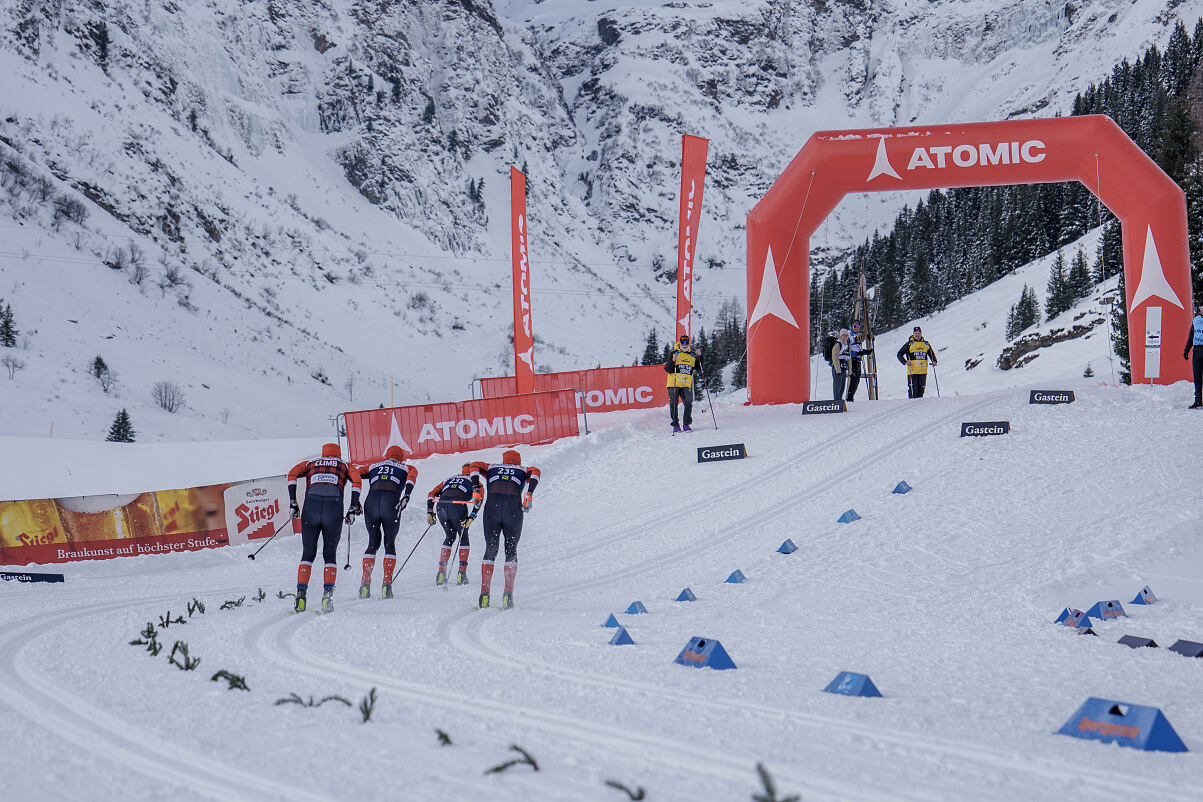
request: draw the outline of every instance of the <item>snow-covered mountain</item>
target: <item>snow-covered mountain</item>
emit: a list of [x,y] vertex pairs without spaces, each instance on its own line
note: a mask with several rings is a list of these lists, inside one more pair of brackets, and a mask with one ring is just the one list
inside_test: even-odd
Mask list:
[[[467,396],[470,378],[508,370],[510,320],[507,168],[514,163],[528,172],[536,358],[540,370],[629,363],[640,351],[647,329],[671,325],[680,134],[710,137],[709,171],[697,261],[697,315],[706,325],[726,298],[744,298],[742,223],[747,211],[814,129],[1067,113],[1074,93],[1203,13],[1203,0],[947,2],[634,2],[619,6],[563,0],[460,0],[416,4],[339,0],[85,2],[18,0],[0,13],[0,298],[12,305],[21,336],[14,377],[0,372],[2,432],[101,438],[118,408],[129,408],[140,440],[312,434],[343,408]],[[890,219],[905,195],[850,199],[816,238],[816,246],[834,253]],[[180,385],[188,404],[172,415],[154,405],[150,387],[160,380]],[[88,369],[100,355],[119,378],[107,394]]]

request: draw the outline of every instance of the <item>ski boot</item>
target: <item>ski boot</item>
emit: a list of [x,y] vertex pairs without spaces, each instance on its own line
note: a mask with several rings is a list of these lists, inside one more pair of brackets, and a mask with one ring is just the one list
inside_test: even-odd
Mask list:
[[682,431],[687,433],[692,432],[691,426],[687,424],[682,427]]
[[512,593],[508,592],[504,592],[502,598],[501,605],[502,609],[512,609],[514,606]]
[[439,569],[436,575],[436,586],[442,586],[446,585],[447,581],[447,577],[445,568],[439,568]]
[[391,584],[383,584],[382,589],[381,598],[386,599],[390,599],[394,598],[394,596]]
[[467,585],[469,581],[467,575],[466,570],[460,570],[457,575],[456,581],[456,585],[459,586]]
[[672,428],[672,430],[673,434],[680,433],[681,429],[679,425],[674,424]]
[[323,591],[321,603],[321,612],[326,613],[332,612],[334,608],[333,602],[332,600],[333,588],[328,588]]
[[488,608],[490,605],[490,596],[489,592],[485,591],[480,594],[478,602],[478,607],[481,609]]
[[370,598],[371,594],[370,589],[370,585],[366,584],[361,584],[359,591],[359,598],[364,599]]
[[294,612],[299,613],[306,611],[306,589],[298,589],[296,595],[294,610]]

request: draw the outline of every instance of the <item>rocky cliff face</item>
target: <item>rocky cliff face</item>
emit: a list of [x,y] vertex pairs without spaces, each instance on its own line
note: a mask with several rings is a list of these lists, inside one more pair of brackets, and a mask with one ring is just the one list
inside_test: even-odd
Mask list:
[[[270,0],[250,4],[236,0],[17,0],[0,13],[0,160],[47,184],[45,193],[4,181],[0,213],[41,238],[23,259],[1,265],[4,291],[39,320],[54,301],[20,279],[34,265],[74,264],[75,276],[134,276],[128,249],[135,247],[148,276],[112,288],[157,327],[182,315],[223,321],[210,338],[155,345],[175,363],[249,347],[265,365],[266,380],[312,382],[319,406],[345,405],[334,388],[353,376],[378,388],[399,373],[406,398],[460,396],[472,376],[507,370],[509,315],[508,166],[528,172],[537,359],[544,370],[630,362],[648,329],[671,327],[681,133],[711,139],[697,275],[698,320],[709,324],[722,301],[744,297],[742,220],[813,130],[1066,112],[1072,94],[1151,42],[1164,41],[1178,18],[1193,22],[1203,11],[1201,0],[963,2],[920,0],[771,0],[602,4],[547,0]],[[891,218],[905,197],[849,198],[815,242],[817,263]],[[55,198],[82,202],[90,215],[79,224],[55,212]],[[435,358],[443,370],[416,377]]]

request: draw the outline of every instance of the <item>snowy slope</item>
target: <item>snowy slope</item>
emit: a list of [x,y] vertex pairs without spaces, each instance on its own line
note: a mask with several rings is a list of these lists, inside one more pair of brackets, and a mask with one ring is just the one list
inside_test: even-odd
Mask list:
[[[1203,739],[1198,663],[1160,649],[1132,651],[1113,642],[1123,633],[1203,641],[1203,544],[1196,455],[1203,442],[1176,389],[1091,387],[1070,407],[1029,407],[1022,392],[860,404],[847,416],[799,416],[795,407],[755,408],[719,403],[720,430],[667,439],[660,412],[598,416],[593,435],[522,452],[545,473],[524,530],[515,611],[473,610],[481,544],[475,530],[469,588],[432,586],[439,541],[428,533],[398,581],[395,601],[354,599],[363,529],[351,533],[353,570],[341,573],[333,615],[292,615],[275,591],[290,589],[300,545],[294,537],[273,543],[252,564],[241,548],[65,566],[67,584],[0,586],[0,768],[11,798],[184,799],[622,799],[607,779],[646,789],[648,799],[746,799],[759,788],[754,765],[764,762],[782,791],[811,800],[1194,799]],[[1104,746],[1052,734],[1089,695],[1159,706],[1192,752],[1170,755]],[[1085,638],[1050,623],[1060,608],[1131,596],[1147,581],[1163,600]],[[126,643],[159,615],[179,615],[195,596],[207,610],[160,633],[167,646],[182,639],[203,663],[189,673]],[[673,658],[694,635],[720,639],[739,668],[724,673],[673,665]],[[868,673],[886,696],[853,700],[819,692],[840,669]],[[314,710],[275,702],[290,695],[360,699],[374,687],[379,697],[371,723],[336,700]],[[696,446],[746,442],[749,459],[698,466]],[[961,420],[1011,420],[1009,437],[960,439]],[[601,623],[613,611],[629,628],[636,646],[611,647]],[[425,527],[419,509],[405,513],[398,551],[407,554]],[[418,493],[453,470],[459,459],[424,460]],[[512,757],[511,743],[526,749],[540,766],[484,773]],[[228,691],[207,679],[220,668],[245,676],[250,692]],[[691,605],[670,601],[687,585],[699,596]],[[636,598],[648,605],[646,617],[621,613]],[[849,526],[835,521],[850,506],[864,517]],[[787,536],[801,547],[788,557],[774,551]],[[722,583],[736,567],[749,577],[742,586]],[[903,497],[888,492],[902,478],[916,489]]]
[[[1035,358],[1020,367],[1004,370],[998,366],[999,355],[1013,342],[1006,339],[1007,316],[1026,284],[1035,290],[1043,306],[1051,268],[1057,257],[1056,252],[1022,267],[986,288],[956,301],[931,316],[913,320],[876,338],[880,398],[906,398],[907,384],[905,368],[897,362],[897,353],[909,338],[915,325],[921,326],[925,338],[936,348],[938,364],[934,374],[940,381],[940,392],[947,395],[971,395],[1016,388],[1045,389],[1071,389],[1118,383],[1120,364],[1111,346],[1110,301],[1117,297],[1118,277],[1113,277],[1095,286],[1090,296],[1051,320],[1041,317],[1042,322],[1021,333],[1016,339],[1081,326],[1092,326],[1088,333],[1034,350]],[[811,361],[812,395],[815,400],[832,398],[831,368],[816,354]],[[1098,229],[1060,249],[1068,265],[1081,250],[1090,261],[1098,249]],[[1167,337],[1166,358],[1178,359],[1179,332]],[[929,374],[926,393],[936,395],[935,379]],[[1189,400],[1188,384],[1179,383],[1181,397]],[[1094,377],[1082,376],[1089,365]],[[868,398],[863,389],[857,397]]]
[[[372,0],[105,4],[19,0],[0,13],[0,164],[14,163],[28,182],[0,174],[0,297],[12,304],[25,340],[14,380],[0,374],[4,432],[99,439],[123,406],[143,439],[311,436],[347,407],[462,397],[474,376],[504,373],[510,365],[507,166],[528,166],[536,357],[541,370],[630,362],[653,325],[668,330],[675,258],[679,137],[685,131],[712,139],[695,292],[698,324],[711,323],[721,302],[745,296],[742,224],[747,211],[814,129],[1067,113],[1072,95],[1203,13],[1203,2],[1095,0],[1068,5],[1043,1],[782,4],[778,2],[632,3],[606,6],[569,0],[401,4]],[[818,265],[893,216],[906,194],[850,199],[815,238]],[[173,416],[156,409],[148,389],[158,380],[179,383],[189,403]],[[121,379],[108,395],[86,373],[93,357],[101,354]],[[55,198],[83,203],[83,222],[55,220]],[[140,247],[147,272],[140,284],[116,252]]]

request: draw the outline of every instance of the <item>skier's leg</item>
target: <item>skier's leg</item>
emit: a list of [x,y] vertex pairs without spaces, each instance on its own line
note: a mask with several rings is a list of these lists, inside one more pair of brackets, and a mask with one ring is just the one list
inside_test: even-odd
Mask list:
[[689,427],[692,425],[692,413],[694,398],[694,389],[691,387],[678,388],[684,404],[683,427]]
[[321,519],[321,527],[323,547],[324,571],[323,597],[327,598],[332,594],[337,577],[337,548],[340,541],[343,522],[342,503],[342,498],[328,498],[323,500]]
[[317,542],[320,531],[317,499],[314,499],[312,504],[307,501],[302,513],[302,554],[297,576],[297,588],[299,595],[307,589],[310,579],[312,564],[317,552]]
[[488,606],[495,560],[499,548],[501,532],[503,522],[504,506],[503,501],[505,497],[490,494],[486,502],[484,512],[484,526],[485,550],[481,565],[481,588],[480,607]]
[[377,512],[379,494],[369,493],[365,511],[364,520],[369,538],[362,562],[362,572],[360,596],[365,598],[368,594],[367,590],[370,586],[377,554],[382,538],[381,519]]
[[925,373],[915,374],[915,398],[922,398],[924,395],[927,375]]
[[507,607],[512,606],[512,599],[517,569],[517,553],[518,543],[520,539],[524,515],[516,495],[513,499],[512,509],[506,517],[503,529],[504,533],[505,553],[503,606]]
[[679,388],[673,387],[668,387],[667,392],[671,425],[675,428],[679,427],[679,422],[677,404],[677,399]]
[[446,583],[446,577],[447,565],[451,557],[452,549],[459,534],[460,522],[462,518],[456,515],[456,508],[463,505],[439,504],[437,508],[437,518],[445,534],[443,544],[440,551],[438,570],[436,576],[436,585],[442,585]]

